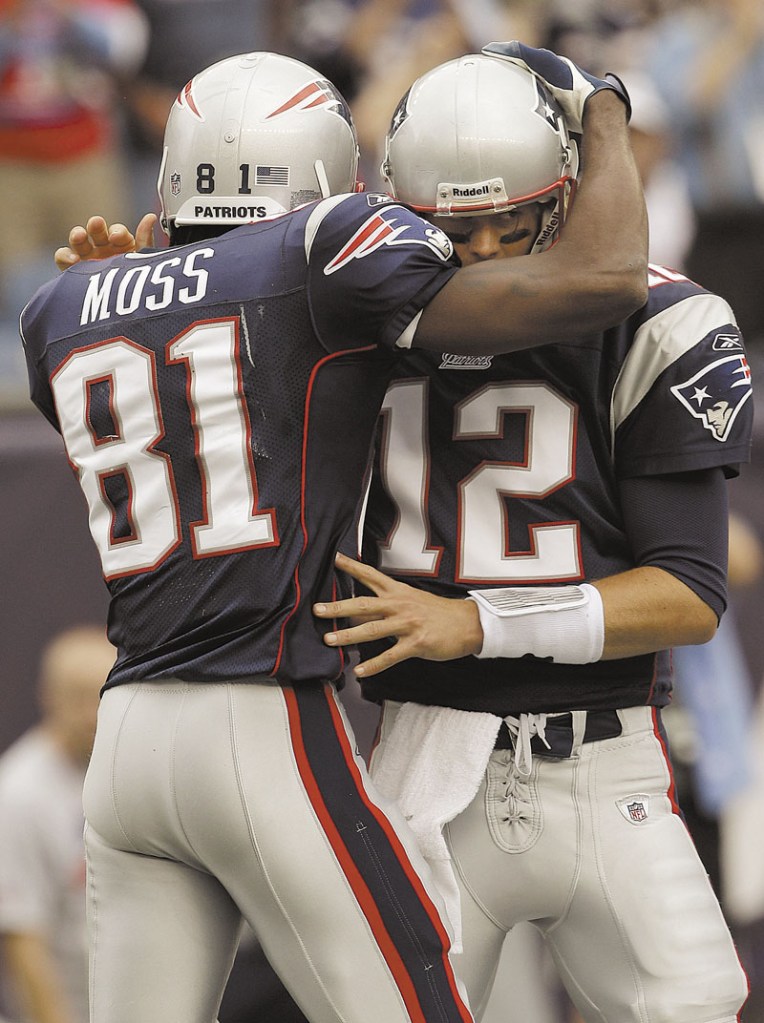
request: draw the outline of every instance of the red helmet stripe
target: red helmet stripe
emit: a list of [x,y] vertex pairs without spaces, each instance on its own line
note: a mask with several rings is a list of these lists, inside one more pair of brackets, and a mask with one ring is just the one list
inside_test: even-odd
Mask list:
[[185,102],[193,114],[201,120],[205,120],[197,107],[191,91],[193,84],[193,78],[185,86],[177,98],[177,102],[181,105]]
[[[278,108],[271,113],[268,118],[273,117],[297,106],[316,92],[322,93],[320,85],[316,82],[311,82]],[[320,102],[326,102],[326,97],[317,101]],[[310,106],[315,105],[311,102]]]

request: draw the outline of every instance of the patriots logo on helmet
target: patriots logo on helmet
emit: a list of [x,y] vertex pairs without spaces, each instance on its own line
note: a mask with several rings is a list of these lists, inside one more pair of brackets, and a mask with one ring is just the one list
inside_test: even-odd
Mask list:
[[553,105],[551,97],[547,90],[538,79],[534,77],[534,82],[537,95],[537,103],[535,112],[545,120],[554,131],[560,133],[559,122],[560,118]]
[[350,124],[352,124],[350,111],[343,97],[328,80],[315,80],[304,86],[268,115],[267,120],[293,110],[303,110],[326,107],[337,113]]
[[388,134],[391,139],[409,115],[408,106],[408,101],[410,90],[408,90],[399,102],[393,114]]
[[684,383],[671,387],[671,391],[687,410],[720,442],[724,442],[729,435],[734,422],[743,406],[752,396],[750,368],[744,355],[736,354],[719,360],[706,367]]
[[354,259],[364,258],[384,245],[426,245],[434,251],[445,261],[451,256],[454,247],[444,233],[434,228],[428,228],[425,232],[425,237],[418,237],[409,233],[412,225],[407,223],[398,224],[399,216],[393,208],[382,210],[370,216],[341,250],[324,268],[324,274],[328,276],[340,269]]

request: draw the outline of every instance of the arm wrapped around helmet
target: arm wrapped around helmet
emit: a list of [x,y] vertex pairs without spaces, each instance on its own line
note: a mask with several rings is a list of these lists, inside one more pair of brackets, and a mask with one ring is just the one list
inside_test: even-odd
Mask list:
[[482,48],[483,54],[506,60],[528,70],[544,82],[565,113],[570,131],[583,133],[583,118],[585,106],[591,96],[604,89],[611,89],[622,99],[627,109],[627,117],[631,117],[631,105],[628,93],[623,83],[616,75],[609,73],[603,78],[597,78],[580,68],[566,57],[561,57],[549,50],[533,48],[516,41],[503,42],[493,42]]

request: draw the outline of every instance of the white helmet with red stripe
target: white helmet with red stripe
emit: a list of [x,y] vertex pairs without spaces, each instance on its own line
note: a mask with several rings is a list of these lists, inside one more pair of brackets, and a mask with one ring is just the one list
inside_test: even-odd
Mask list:
[[420,77],[402,98],[391,120],[381,172],[393,196],[420,212],[441,216],[472,216],[502,213],[528,203],[543,203],[541,227],[533,251],[543,250],[555,240],[567,210],[578,169],[578,149],[569,134],[561,109],[544,85],[528,71],[494,57],[475,54],[448,61]]
[[251,222],[286,211],[309,201],[355,190],[358,158],[357,138],[348,105],[334,86],[315,70],[295,59],[275,53],[255,52],[226,58],[197,74],[178,95],[167,121],[158,187],[162,210],[161,223],[168,233],[173,225],[233,225]]

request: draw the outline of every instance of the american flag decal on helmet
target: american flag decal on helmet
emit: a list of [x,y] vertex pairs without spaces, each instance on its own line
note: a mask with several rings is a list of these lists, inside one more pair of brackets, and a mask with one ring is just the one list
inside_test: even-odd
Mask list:
[[692,416],[700,420],[703,426],[720,442],[724,442],[729,435],[735,420],[742,407],[752,397],[751,372],[744,354],[737,354],[720,359],[706,367],[684,383],[672,387],[671,391]]
[[287,166],[276,166],[256,165],[255,172],[255,185],[262,185],[286,186],[289,184],[290,168]]

